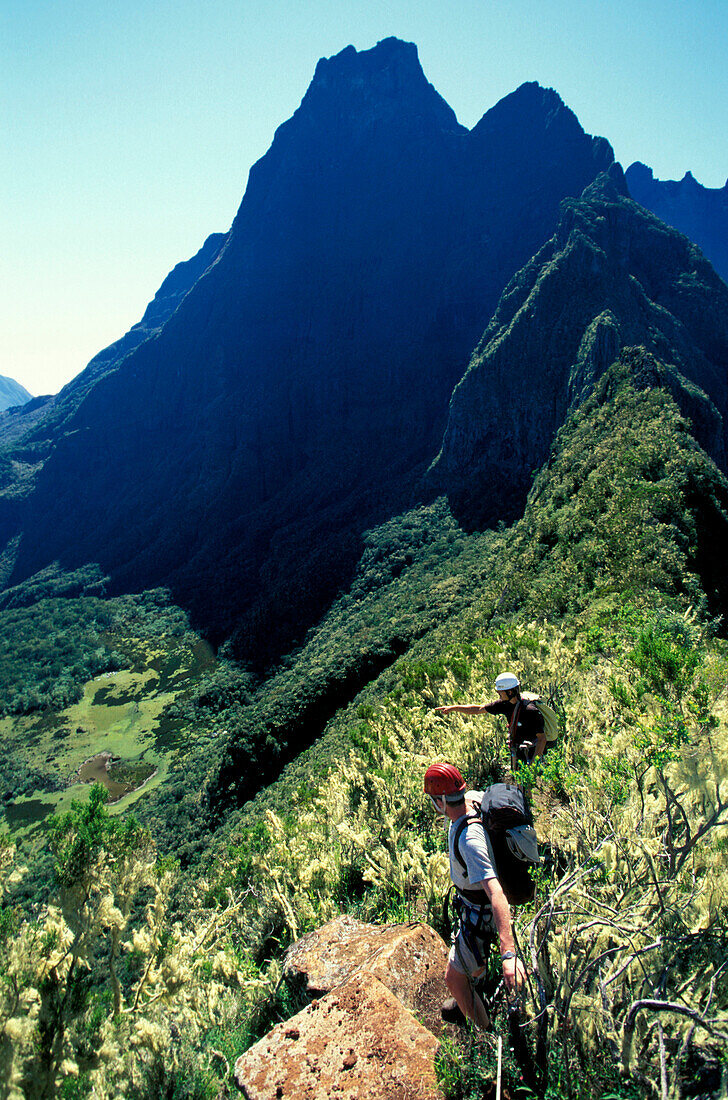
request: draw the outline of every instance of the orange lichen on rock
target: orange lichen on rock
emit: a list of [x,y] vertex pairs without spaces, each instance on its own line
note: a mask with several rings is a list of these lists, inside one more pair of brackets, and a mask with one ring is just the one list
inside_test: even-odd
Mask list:
[[329,992],[349,979],[353,974],[365,971],[375,976],[395,994],[403,1005],[421,1017],[429,1028],[439,1035],[443,1029],[438,1009],[448,994],[444,982],[448,950],[443,940],[427,924],[381,925],[366,924],[348,916],[340,916],[303,937],[287,950],[284,962],[284,970],[287,977],[304,985],[309,997]]
[[432,1100],[443,1100],[437,1084],[434,1062],[438,1044],[432,1033],[422,1026],[389,989],[370,973],[361,972],[286,1022],[279,1025],[236,1061],[234,1078],[247,1100]]

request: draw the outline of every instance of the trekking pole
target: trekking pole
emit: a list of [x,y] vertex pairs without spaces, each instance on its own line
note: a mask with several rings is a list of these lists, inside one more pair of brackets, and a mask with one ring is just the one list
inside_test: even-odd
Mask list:
[[497,1071],[496,1096],[496,1100],[501,1100],[502,1061],[502,1036],[499,1035],[498,1040]]

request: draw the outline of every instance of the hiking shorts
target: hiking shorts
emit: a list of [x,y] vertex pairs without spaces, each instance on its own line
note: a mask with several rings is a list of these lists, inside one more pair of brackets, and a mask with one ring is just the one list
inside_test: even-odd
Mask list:
[[489,949],[494,940],[496,932],[492,911],[489,906],[473,907],[457,899],[455,908],[460,922],[449,953],[449,964],[457,971],[471,978],[478,978],[485,968]]

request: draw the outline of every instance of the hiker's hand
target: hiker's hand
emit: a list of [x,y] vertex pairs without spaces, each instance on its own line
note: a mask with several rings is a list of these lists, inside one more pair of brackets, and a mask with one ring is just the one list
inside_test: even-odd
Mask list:
[[535,743],[529,740],[521,742],[518,751],[518,758],[527,764],[532,763],[535,751]]
[[523,964],[519,958],[509,958],[502,961],[502,966],[504,978],[508,992],[514,994],[518,992],[521,987],[526,981],[526,973]]
[[444,706],[440,706],[433,709],[435,713],[442,713],[446,714],[457,709],[455,705],[448,705]]

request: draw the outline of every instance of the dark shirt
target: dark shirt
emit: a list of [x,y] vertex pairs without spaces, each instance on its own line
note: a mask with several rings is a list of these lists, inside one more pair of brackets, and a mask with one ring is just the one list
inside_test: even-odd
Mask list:
[[[523,741],[531,741],[535,744],[538,735],[544,733],[544,718],[534,703],[521,700],[516,703],[498,700],[492,703],[484,704],[483,710],[493,715],[501,714],[506,717],[509,729],[509,748],[514,755]],[[514,709],[518,706],[515,728],[511,728]]]

